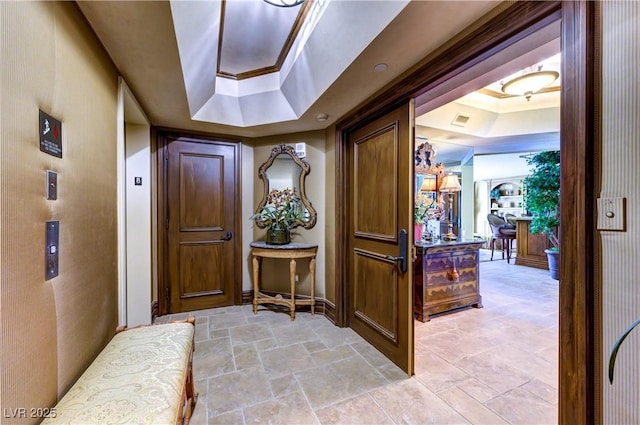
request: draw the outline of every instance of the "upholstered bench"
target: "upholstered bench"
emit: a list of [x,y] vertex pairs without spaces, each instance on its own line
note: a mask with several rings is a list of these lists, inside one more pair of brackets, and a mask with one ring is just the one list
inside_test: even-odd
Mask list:
[[115,336],[55,407],[55,417],[46,418],[43,424],[187,424],[195,407],[197,397],[194,393],[192,375],[192,355],[194,347],[194,318],[186,321],[118,330]]

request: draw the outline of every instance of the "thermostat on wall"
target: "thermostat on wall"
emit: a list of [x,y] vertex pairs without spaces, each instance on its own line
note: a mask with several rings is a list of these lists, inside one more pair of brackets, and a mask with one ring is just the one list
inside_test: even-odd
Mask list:
[[306,156],[306,143],[302,142],[300,143],[296,143],[295,146],[295,153],[298,157],[303,158]]

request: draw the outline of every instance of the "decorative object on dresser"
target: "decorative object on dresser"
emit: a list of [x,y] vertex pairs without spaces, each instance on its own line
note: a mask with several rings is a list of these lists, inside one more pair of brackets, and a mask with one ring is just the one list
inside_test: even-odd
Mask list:
[[439,191],[448,194],[448,222],[448,231],[443,237],[444,240],[456,240],[457,236],[453,231],[453,193],[460,192],[462,188],[459,181],[458,176],[454,175],[453,173],[449,172],[444,178],[440,186]]
[[[316,257],[318,245],[302,243],[291,243],[284,245],[271,245],[261,241],[255,241],[250,244],[251,248],[253,271],[253,308],[254,314],[257,314],[257,309],[259,304],[273,304],[288,307],[291,320],[295,320],[295,308],[299,305],[310,305],[312,315],[315,311],[315,269]],[[260,284],[260,263],[263,258],[286,259],[290,259],[290,293],[287,299],[281,294],[271,295],[261,291]],[[309,259],[310,297],[296,299],[296,293],[297,259],[305,259]]]
[[414,215],[414,240],[418,241],[422,239],[431,240],[439,236],[440,219],[444,210],[442,197],[438,193],[438,185],[441,183],[445,173],[445,166],[441,163],[435,163],[436,152],[432,145],[426,141],[416,147],[415,158]]
[[482,308],[482,299],[479,289],[479,249],[484,241],[452,241],[450,242],[422,243],[415,243],[417,256],[414,261],[414,314],[418,320],[425,322],[429,320],[431,315],[467,306]]

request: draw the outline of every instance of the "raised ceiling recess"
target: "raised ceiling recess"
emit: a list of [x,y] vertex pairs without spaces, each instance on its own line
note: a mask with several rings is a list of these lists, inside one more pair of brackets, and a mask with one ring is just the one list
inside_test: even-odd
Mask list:
[[171,10],[191,118],[195,120],[245,127],[298,119],[346,69],[387,25],[397,16],[409,2],[405,0],[376,3],[375,9],[367,2],[349,1],[308,0],[300,6],[289,8],[277,7],[261,1],[224,0],[220,2],[195,2],[171,1]]

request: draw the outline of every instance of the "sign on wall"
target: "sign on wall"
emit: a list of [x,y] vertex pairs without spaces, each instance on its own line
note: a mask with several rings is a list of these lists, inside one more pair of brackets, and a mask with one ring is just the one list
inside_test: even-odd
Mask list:
[[40,150],[46,153],[62,159],[62,131],[61,122],[55,118],[40,110],[39,113],[39,124]]

